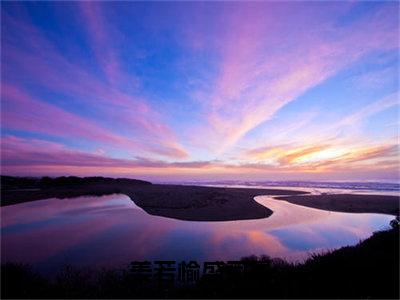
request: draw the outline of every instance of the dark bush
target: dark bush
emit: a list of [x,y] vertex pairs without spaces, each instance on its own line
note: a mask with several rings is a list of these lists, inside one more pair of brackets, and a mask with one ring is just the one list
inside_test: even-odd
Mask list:
[[74,269],[66,265],[53,280],[45,279],[36,273],[27,265],[15,264],[5,264],[1,266],[2,298],[378,298],[399,299],[399,229],[392,229],[388,231],[377,232],[370,238],[352,247],[345,247],[329,253],[314,255],[302,264],[290,264],[281,259],[272,259],[267,256],[255,256],[245,257],[241,260],[246,266],[244,272],[234,272],[224,268],[218,276],[204,277],[195,285],[168,287],[150,283],[144,283],[134,278],[128,270],[99,270],[92,272]]

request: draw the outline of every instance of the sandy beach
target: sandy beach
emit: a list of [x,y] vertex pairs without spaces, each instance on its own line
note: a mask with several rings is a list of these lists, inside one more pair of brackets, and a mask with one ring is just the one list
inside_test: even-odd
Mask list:
[[316,208],[326,210],[339,212],[362,213],[375,213],[390,214],[395,216],[399,216],[399,197],[394,196],[376,195],[340,194],[324,194],[322,195],[298,195],[286,197],[276,197],[276,199],[287,201],[291,203]]
[[262,195],[275,195],[280,200],[284,200],[296,204],[330,211],[361,213],[379,213],[395,215],[399,215],[399,197],[393,196],[340,194],[328,195],[309,195],[305,192],[291,190],[269,189],[256,189],[236,188],[151,184],[139,181],[118,181],[105,179],[100,182],[90,182],[83,179],[80,183],[76,185],[41,187],[23,186],[19,185],[17,189],[8,187],[2,189],[1,202],[2,206],[43,199],[54,198],[68,198],[86,195],[104,195],[116,193],[126,194],[139,206],[149,214],[185,220],[198,221],[222,221],[264,218],[271,215],[273,211],[255,202],[254,197]]
[[125,194],[131,198],[136,204],[150,214],[185,220],[198,221],[222,221],[264,218],[271,215],[272,211],[254,201],[254,196],[265,195],[294,195],[303,194],[304,192],[289,191],[272,189],[219,188],[214,187],[210,187],[175,185],[160,185],[156,184],[146,185],[139,185],[127,183],[120,183],[110,182],[108,183],[95,183],[81,184],[75,187],[70,187],[66,186],[36,189],[22,189],[2,190],[2,197],[1,204],[2,206],[43,199],[54,198],[65,198],[76,197],[86,195],[103,195],[117,193]]

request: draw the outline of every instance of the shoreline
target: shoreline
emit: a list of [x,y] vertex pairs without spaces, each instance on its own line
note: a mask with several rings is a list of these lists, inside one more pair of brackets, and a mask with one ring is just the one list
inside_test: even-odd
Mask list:
[[13,205],[28,202],[52,198],[64,199],[88,195],[99,196],[118,193],[126,195],[138,206],[148,213],[154,215],[190,221],[226,221],[267,218],[272,214],[271,210],[257,203],[253,197],[266,195],[275,196],[292,194],[295,195],[303,193],[292,192],[281,190],[253,189],[221,188],[215,188],[191,186],[153,185],[144,187],[120,186],[106,186],[88,185],[77,188],[56,188],[31,191],[24,190],[2,191],[2,195],[1,206]]
[[374,213],[392,215],[396,217],[400,215],[399,201],[400,197],[396,196],[353,194],[324,194],[322,195],[296,195],[287,197],[285,196],[281,196],[275,197],[275,199],[290,202],[290,203],[323,210],[348,213]]
[[183,220],[196,221],[227,221],[266,218],[273,214],[272,210],[256,202],[253,197],[260,196],[272,196],[276,199],[299,205],[330,211],[354,213],[380,213],[399,216],[399,196],[394,196],[351,194],[331,194],[313,195],[303,191],[278,189],[258,188],[217,187],[203,186],[153,184],[144,181],[104,178],[94,178],[99,182],[93,182],[93,178],[80,178],[76,177],[73,184],[54,185],[45,187],[19,184],[17,189],[13,185],[1,189],[1,206],[11,205],[26,202],[51,198],[58,198],[62,199],[87,195],[93,195],[98,196],[118,193],[127,195],[134,203],[150,214]]
[[306,193],[299,191],[274,190],[264,189],[224,188],[195,186],[165,185],[125,181],[118,181],[104,178],[96,182],[82,178],[77,178],[75,183],[68,185],[42,187],[38,190],[32,190],[33,186],[29,186],[19,185],[17,191],[14,186],[1,190],[1,206],[10,205],[49,198],[68,198],[89,195],[95,195],[99,196],[118,193],[127,195],[134,203],[150,214],[183,220],[198,221],[227,221],[266,218],[272,214],[271,210],[259,204],[254,200],[254,196],[269,195],[297,195]]

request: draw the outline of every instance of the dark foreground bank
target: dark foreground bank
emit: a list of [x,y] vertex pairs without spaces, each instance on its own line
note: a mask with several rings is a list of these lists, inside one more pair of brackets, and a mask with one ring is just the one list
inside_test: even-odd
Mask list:
[[189,285],[179,285],[149,281],[133,276],[131,269],[88,272],[66,268],[59,272],[57,276],[51,279],[46,279],[33,271],[28,265],[6,264],[1,266],[1,298],[8,298],[384,298],[399,299],[399,231],[397,227],[387,231],[378,232],[368,239],[355,246],[342,248],[323,255],[315,255],[303,264],[291,264],[279,259],[271,259],[267,257],[248,257],[241,260],[246,267],[240,272],[224,269],[219,274],[210,276],[202,276],[196,283]]

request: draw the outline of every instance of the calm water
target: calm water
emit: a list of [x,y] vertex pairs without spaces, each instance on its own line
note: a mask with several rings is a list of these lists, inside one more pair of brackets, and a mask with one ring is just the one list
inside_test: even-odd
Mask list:
[[302,260],[311,253],[353,244],[371,235],[373,231],[386,228],[393,217],[388,215],[338,213],[303,207],[264,196],[255,198],[257,202],[274,210],[272,216],[264,219],[221,222],[197,222],[183,221],[150,215],[137,206],[125,195],[114,194],[100,197],[82,197],[66,199],[49,199],[1,207],[2,261],[15,261],[31,263],[39,269],[51,271],[66,263],[85,267],[116,266],[124,266],[132,260],[157,260],[161,259],[209,261],[218,260],[233,260],[245,256],[266,254],[272,257],[280,257],[292,261]]

